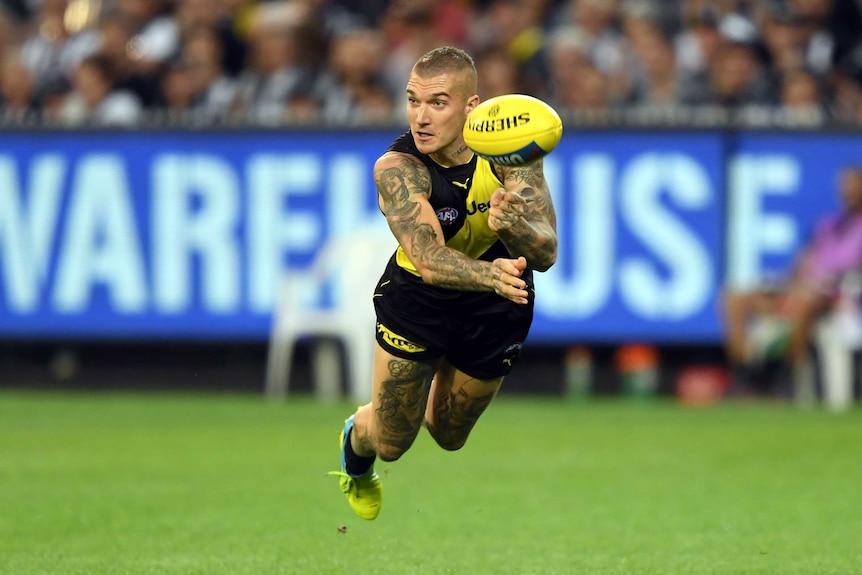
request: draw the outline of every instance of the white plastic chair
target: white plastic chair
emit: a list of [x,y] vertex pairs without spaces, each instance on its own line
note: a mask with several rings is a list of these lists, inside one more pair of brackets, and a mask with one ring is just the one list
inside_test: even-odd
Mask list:
[[855,368],[856,356],[862,348],[862,309],[860,309],[860,295],[862,295],[862,275],[858,272],[850,272],[842,278],[839,301],[827,315],[819,320],[814,330],[814,341],[820,361],[824,404],[833,411],[841,411],[851,406],[854,401],[854,381],[858,375]]
[[[351,399],[361,403],[370,401],[375,339],[375,316],[372,300],[374,288],[387,262],[398,244],[387,228],[368,228],[346,236],[333,238],[324,245],[308,271],[287,273],[282,280],[279,296],[274,312],[269,344],[265,389],[266,397],[283,400],[290,387],[295,346],[300,339],[313,342],[311,367],[315,393],[320,399],[333,399],[340,394],[340,369],[337,341],[343,343]],[[332,304],[327,306],[322,296],[328,288]]]
[[[852,272],[845,275],[841,283],[839,300],[833,308],[816,322],[813,329],[812,339],[819,361],[823,405],[833,411],[842,411],[850,407],[854,401],[854,382],[859,375],[856,369],[856,357],[862,348],[862,311],[859,298],[862,293],[862,275],[856,272]],[[801,401],[806,403],[814,400],[814,381],[815,373],[809,357],[795,381],[795,393]]]

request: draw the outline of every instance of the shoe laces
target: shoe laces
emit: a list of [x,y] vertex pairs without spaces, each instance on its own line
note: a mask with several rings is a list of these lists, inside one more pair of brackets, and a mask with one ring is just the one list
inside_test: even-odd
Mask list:
[[329,471],[326,475],[339,477],[340,487],[344,493],[348,493],[355,489],[358,492],[358,487],[356,484],[355,478],[351,476],[347,473],[343,471]]

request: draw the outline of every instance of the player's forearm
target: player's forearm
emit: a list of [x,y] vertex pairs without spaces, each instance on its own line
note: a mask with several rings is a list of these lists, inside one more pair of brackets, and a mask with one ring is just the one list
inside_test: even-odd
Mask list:
[[406,251],[417,270],[426,283],[450,289],[469,291],[494,291],[494,284],[491,277],[491,265],[487,262],[474,260],[457,251],[447,247],[443,243],[432,225],[421,222],[421,210],[418,204],[411,204],[408,209],[392,210],[386,215],[390,228]]
[[411,256],[424,281],[432,285],[449,289],[467,291],[494,291],[494,279],[492,275],[492,265],[488,262],[472,259],[459,252],[438,243],[429,241],[414,234],[411,246]]
[[519,168],[514,168],[507,175],[505,179],[507,191],[516,193],[524,202],[520,210],[504,209],[501,222],[509,225],[496,226],[496,233],[513,257],[522,256],[527,260],[529,267],[540,272],[549,269],[556,261],[557,248],[556,219],[549,190],[542,171],[542,162],[541,161]]
[[557,251],[557,236],[554,228],[545,222],[531,222],[521,218],[516,224],[509,228],[497,232],[498,236],[513,257],[522,256],[526,259],[529,267],[540,272],[546,271],[555,263]]

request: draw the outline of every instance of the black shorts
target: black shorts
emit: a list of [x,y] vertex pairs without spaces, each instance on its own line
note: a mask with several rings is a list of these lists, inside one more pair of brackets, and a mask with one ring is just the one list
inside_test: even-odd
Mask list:
[[528,285],[528,304],[517,304],[492,292],[462,292],[429,285],[396,264],[393,256],[376,287],[373,299],[377,317],[377,341],[388,352],[403,359],[429,362],[443,357],[456,368],[469,375],[481,379],[491,379],[507,375],[518,358],[522,345],[528,334],[533,318],[534,294],[531,271],[522,276]]

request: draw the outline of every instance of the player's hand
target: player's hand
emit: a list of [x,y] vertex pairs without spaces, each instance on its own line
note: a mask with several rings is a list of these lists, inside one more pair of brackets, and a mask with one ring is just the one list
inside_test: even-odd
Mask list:
[[528,294],[526,287],[526,282],[520,278],[527,265],[526,259],[522,256],[516,259],[498,258],[492,262],[492,273],[494,280],[494,290],[497,294],[518,304],[528,304]]
[[510,228],[518,222],[525,212],[527,204],[523,197],[514,192],[507,192],[502,188],[498,188],[492,194],[490,201],[490,207],[488,217],[488,222],[490,229],[496,233]]

